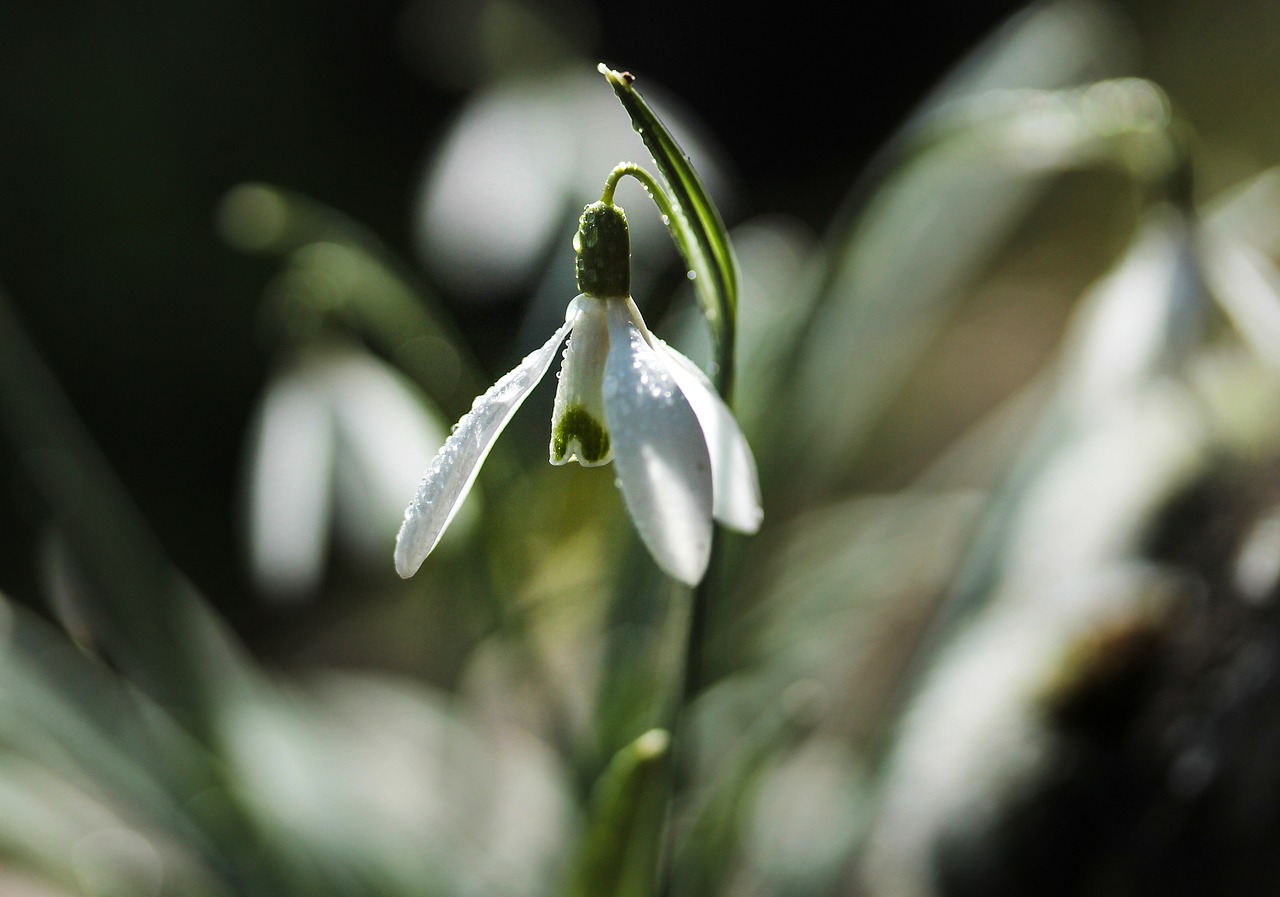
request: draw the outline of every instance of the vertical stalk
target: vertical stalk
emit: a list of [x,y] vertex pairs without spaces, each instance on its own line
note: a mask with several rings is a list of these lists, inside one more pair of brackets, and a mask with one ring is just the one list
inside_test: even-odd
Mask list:
[[[604,198],[608,201],[619,178],[628,173],[638,179],[661,209],[663,219],[690,272],[701,307],[711,327],[715,345],[715,370],[711,372],[712,381],[723,400],[731,406],[735,355],[738,276],[736,262],[724,223],[689,159],[670,132],[635,88],[632,74],[615,71],[602,64],[597,68],[609,83],[651,155],[665,183],[666,190],[647,172],[630,162],[620,166],[610,175]],[[665,837],[666,845],[659,872],[658,894],[671,895],[676,892],[677,830],[679,811],[689,802],[692,755],[685,730],[689,708],[709,683],[707,653],[717,589],[721,586],[722,540],[718,529],[713,529],[711,553],[706,576],[690,593],[679,689],[669,718],[674,753]]]
[[[706,575],[690,592],[679,693],[669,723],[673,748],[670,782],[670,802],[666,823],[665,841],[659,874],[659,894],[663,897],[677,897],[681,892],[677,876],[679,813],[688,804],[692,786],[693,749],[685,725],[693,702],[709,683],[707,650],[721,577],[722,533],[718,526],[713,528],[710,555]],[[713,381],[726,404],[731,404],[732,390],[733,326],[723,329],[716,343],[717,370]]]
[[[665,815],[664,843],[658,874],[659,894],[669,897],[679,893],[676,873],[678,816],[691,791],[692,751],[684,724],[692,704],[707,685],[707,650],[716,595],[720,584],[722,537],[719,527],[714,527],[707,571],[702,580],[689,591],[682,665],[679,677],[679,685],[667,724],[673,748],[670,772],[668,811]],[[732,408],[736,335],[736,308],[725,302],[714,316],[708,316],[713,335],[715,362],[711,378],[720,397]],[[639,181],[658,208],[683,254],[687,245],[673,224],[686,220],[658,182],[647,170],[633,163],[621,163],[609,174],[600,201],[611,204],[619,180],[628,175]]]

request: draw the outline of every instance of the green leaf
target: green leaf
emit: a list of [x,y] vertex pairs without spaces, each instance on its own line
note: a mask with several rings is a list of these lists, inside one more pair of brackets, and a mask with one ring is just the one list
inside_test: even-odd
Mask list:
[[654,893],[662,815],[665,811],[670,737],[666,730],[651,729],[623,748],[615,755],[595,786],[590,811],[579,854],[572,872],[567,893],[570,897],[645,897]]
[[716,337],[721,392],[725,392],[731,375],[738,286],[736,262],[724,223],[695,170],[675,139],[633,85],[634,76],[610,69],[602,63],[597,68],[608,80],[650,153],[669,189],[672,208],[667,224],[694,278],[695,289]]

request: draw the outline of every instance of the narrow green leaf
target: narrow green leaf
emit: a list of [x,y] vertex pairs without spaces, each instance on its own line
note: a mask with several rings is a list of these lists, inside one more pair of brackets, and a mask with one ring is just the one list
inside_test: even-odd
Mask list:
[[[619,73],[600,63],[598,69],[608,80],[650,153],[670,192],[674,214],[667,223],[695,281],[695,289],[716,337],[720,378],[728,378],[731,372],[738,285],[736,263],[724,223],[695,170],[675,139],[633,85],[634,77],[627,73]],[[721,379],[722,391],[729,380]]]
[[651,729],[622,749],[614,757],[596,784],[579,854],[566,891],[568,897],[646,897],[654,893],[661,817],[664,813],[670,739],[669,733],[661,729]]

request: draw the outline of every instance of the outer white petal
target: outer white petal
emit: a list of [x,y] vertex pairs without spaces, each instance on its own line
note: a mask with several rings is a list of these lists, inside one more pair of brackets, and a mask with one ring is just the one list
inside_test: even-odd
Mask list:
[[610,348],[606,363],[604,390],[606,413],[612,437],[619,482],[628,510],[646,547],[663,570],[689,585],[696,584],[704,574],[709,558],[711,538],[712,487],[710,458],[699,422],[661,356],[645,341],[631,300],[606,300],[609,305]]
[[692,361],[660,340],[655,340],[655,349],[667,360],[669,370],[697,417],[705,436],[712,468],[714,518],[730,528],[746,533],[755,533],[759,528],[763,515],[757,469],[751,449],[732,412],[720,397],[707,377]]
[[531,391],[545,375],[576,319],[575,306],[571,306],[567,320],[543,346],[526,357],[519,366],[504,376],[473,403],[471,410],[462,417],[430,466],[405,514],[397,539],[395,553],[396,570],[404,579],[412,576],[435,546],[470,490],[482,464],[500,433]]

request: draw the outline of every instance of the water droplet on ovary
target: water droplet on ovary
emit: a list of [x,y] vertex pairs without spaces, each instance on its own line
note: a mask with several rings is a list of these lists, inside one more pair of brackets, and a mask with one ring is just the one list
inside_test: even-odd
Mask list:
[[697,272],[693,270],[689,270],[687,273],[687,278],[691,281],[696,280],[697,276]]

